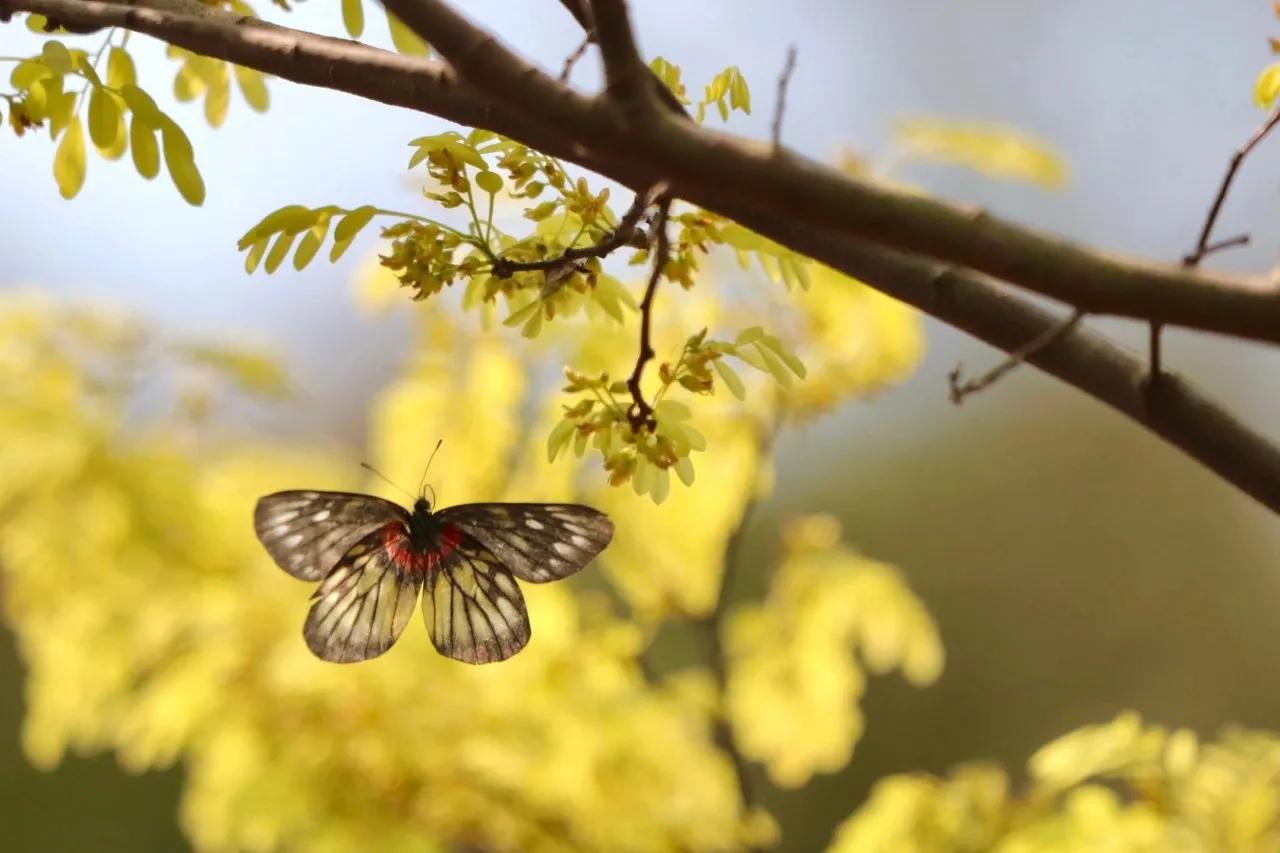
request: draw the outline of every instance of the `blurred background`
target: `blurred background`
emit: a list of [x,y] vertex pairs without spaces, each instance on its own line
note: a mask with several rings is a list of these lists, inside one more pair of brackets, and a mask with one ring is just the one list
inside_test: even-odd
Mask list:
[[[768,793],[791,850],[819,847],[878,777],[908,770],[942,771],[958,761],[992,757],[1016,772],[1033,749],[1066,730],[1133,708],[1152,720],[1211,734],[1226,722],[1280,728],[1278,519],[1174,450],[1073,390],[1024,368],[957,408],[947,400],[946,375],[958,361],[979,372],[1000,355],[929,320],[926,359],[909,381],[779,438],[776,489],[752,523],[739,595],[754,595],[780,519],[800,513],[832,512],[854,548],[899,567],[937,620],[947,653],[946,673],[928,690],[909,689],[896,677],[875,682],[865,697],[866,730],[849,768],[795,793]],[[755,93],[755,113],[731,126],[747,134],[766,135],[775,81],[790,43],[799,50],[786,113],[785,140],[810,155],[829,159],[845,146],[872,160],[887,153],[894,121],[919,117],[1006,122],[1051,143],[1071,167],[1070,181],[1058,192],[993,181],[961,170],[912,166],[898,176],[939,195],[983,205],[1001,215],[1108,250],[1172,260],[1191,248],[1228,158],[1263,118],[1250,101],[1251,82],[1269,59],[1266,38],[1280,30],[1268,2],[1057,3],[854,0],[719,0],[695,4],[650,0],[633,4],[645,51],[680,62],[692,86],[731,62],[740,65]],[[376,245],[366,238],[341,263],[247,278],[234,242],[262,214],[288,203],[411,207],[417,194],[403,173],[407,140],[444,126],[419,115],[276,81],[265,118],[234,103],[226,126],[210,133],[192,104],[173,113],[189,128],[210,193],[202,209],[187,208],[164,179],[143,184],[125,163],[91,159],[86,187],[72,204],[57,197],[47,138],[1,136],[0,289],[31,289],[129,308],[179,330],[267,347],[282,358],[301,393],[290,405],[247,411],[238,427],[249,433],[362,448],[369,397],[395,373],[408,347],[404,313],[377,320],[353,308],[350,281]],[[20,754],[21,671],[10,644],[0,634],[0,818],[8,849],[181,849],[175,814],[182,770],[128,776],[109,757],[71,758],[51,774],[32,770]],[[1169,331],[1165,358],[1263,431],[1280,438],[1279,354],[1260,347]],[[1213,267],[1259,273],[1280,260],[1280,139],[1247,162],[1219,223],[1219,237],[1249,231],[1252,245],[1211,259]],[[580,38],[557,5],[473,0],[466,9],[516,47],[554,69]],[[339,33],[335,3],[299,5],[290,24]],[[162,50],[135,46],[142,77],[173,74]],[[0,29],[0,55],[27,51],[36,38],[12,25]],[[1099,323],[1118,338],[1139,346],[1145,332],[1122,323]],[[577,74],[584,86],[593,79],[589,55]]]

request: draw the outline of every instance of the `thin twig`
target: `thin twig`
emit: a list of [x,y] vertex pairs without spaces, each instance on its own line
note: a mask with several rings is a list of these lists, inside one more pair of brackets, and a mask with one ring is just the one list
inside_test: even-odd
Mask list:
[[567,84],[571,73],[574,66],[585,54],[594,40],[593,36],[589,32],[583,39],[579,46],[566,58],[558,81],[563,84]]
[[796,66],[797,51],[794,45],[790,45],[787,51],[786,60],[777,84],[777,98],[772,126],[772,141],[774,152],[778,153],[781,149],[781,132],[789,83]]
[[1005,359],[982,375],[966,381],[961,381],[962,366],[958,365],[948,376],[951,402],[959,405],[967,395],[979,392],[996,383],[1006,374],[1019,366],[1029,358],[1068,334],[1084,318],[1084,312],[1077,310],[1061,325],[1046,330],[1024,346],[1013,351]]
[[655,356],[651,338],[651,325],[654,300],[658,286],[670,255],[670,240],[667,230],[667,224],[671,199],[664,194],[667,189],[663,186],[654,228],[656,236],[656,247],[652,270],[640,307],[641,321],[640,348],[634,368],[626,383],[633,401],[627,415],[635,433],[654,429],[656,424],[653,409],[643,396],[640,383],[646,363]]
[[1239,245],[1247,241],[1247,235],[1244,241],[1234,238],[1236,242],[1228,241],[1224,244],[1211,245],[1210,241],[1213,229],[1237,172],[1243,161],[1280,121],[1280,109],[1277,109],[1232,156],[1226,173],[1208,212],[1195,248],[1192,252],[1183,257],[1183,266],[1193,269],[1209,253],[1231,245]]
[[591,258],[603,258],[622,246],[629,243],[636,234],[637,227],[647,210],[665,190],[659,183],[636,194],[632,204],[620,220],[618,225],[608,237],[590,246],[569,248],[556,257],[538,261],[518,262],[500,258],[493,265],[492,273],[496,278],[503,279],[521,271],[552,271],[570,266],[577,262]]

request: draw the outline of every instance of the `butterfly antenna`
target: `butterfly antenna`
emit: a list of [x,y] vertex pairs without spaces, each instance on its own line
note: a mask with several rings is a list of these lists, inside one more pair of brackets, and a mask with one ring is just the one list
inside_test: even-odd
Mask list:
[[[429,472],[430,466],[444,439],[440,439],[432,452],[424,469],[420,482],[418,491],[420,496],[425,494],[427,472]],[[433,499],[434,497],[434,489],[433,491]]]
[[360,466],[371,472],[384,481],[408,496],[411,500],[415,500],[416,497],[403,488],[366,462],[361,462]]

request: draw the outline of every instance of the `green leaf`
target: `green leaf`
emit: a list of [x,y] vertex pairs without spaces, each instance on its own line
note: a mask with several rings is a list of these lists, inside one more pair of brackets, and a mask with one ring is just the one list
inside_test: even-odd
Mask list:
[[773,336],[766,336],[760,343],[767,347],[780,358],[793,373],[800,378],[804,378],[807,372],[805,366],[795,354],[789,350],[781,340]]
[[498,174],[494,172],[485,170],[479,173],[475,176],[475,183],[484,191],[492,195],[500,192],[504,184],[502,177]]
[[357,39],[361,37],[364,29],[364,14],[361,0],[342,0],[341,9],[345,29],[352,38]]
[[562,420],[552,429],[548,437],[547,446],[547,452],[548,462],[554,462],[557,457],[567,445],[571,439],[575,430],[575,424],[569,420]]
[[114,89],[119,90],[128,85],[134,85],[136,81],[136,71],[134,62],[128,51],[122,48],[113,46],[108,54],[107,69],[107,85]]
[[390,37],[397,51],[403,54],[417,56],[426,56],[430,55],[429,47],[401,21],[393,14],[388,11],[387,16]]
[[760,326],[752,326],[740,332],[735,339],[735,343],[740,346],[758,341],[765,337],[765,330]]
[[302,205],[293,204],[282,207],[268,214],[241,237],[238,243],[238,249],[243,250],[256,241],[259,237],[269,236],[278,232],[298,233],[316,224],[318,212]]
[[790,388],[793,384],[793,378],[791,373],[773,351],[758,342],[756,348],[768,372],[785,388]]
[[745,387],[743,381],[733,369],[725,362],[724,358],[712,359],[712,365],[719,376],[732,395],[739,400],[745,400]]
[[160,127],[166,166],[175,185],[184,199],[193,206],[200,206],[205,198],[205,186],[194,161],[194,154],[188,138],[179,126],[170,120],[166,120]]
[[105,89],[94,87],[90,96],[88,108],[88,125],[90,138],[99,149],[111,149],[115,143],[120,119],[120,109],[113,97]]
[[234,71],[236,80],[242,95],[251,108],[258,112],[265,112],[269,107],[270,99],[263,74],[255,69],[248,68],[235,64]]
[[[540,310],[536,310],[529,318],[522,329],[521,333],[524,337],[532,339],[538,335],[541,329],[544,313]],[[540,307],[540,304],[535,302],[535,307]]]
[[652,498],[655,504],[662,504],[669,494],[670,488],[670,477],[667,469],[655,466],[654,480],[650,492]]
[[655,416],[660,420],[683,422],[692,417],[692,412],[688,406],[676,400],[664,399],[655,406]]
[[244,266],[246,273],[251,274],[256,270],[263,256],[270,241],[270,236],[264,236],[257,240],[250,248],[246,256]]
[[377,211],[377,207],[370,205],[364,205],[349,212],[339,221],[334,230],[334,239],[338,241],[349,242],[370,222]]
[[674,468],[681,481],[687,486],[692,486],[695,480],[695,471],[692,459],[686,455],[677,460]]
[[650,491],[655,477],[655,467],[643,454],[638,454],[632,475],[632,484],[634,492],[637,496],[642,496]]
[[510,314],[503,322],[505,326],[512,327],[519,325],[527,321],[533,314],[541,309],[541,301],[534,299],[524,306]]
[[288,254],[297,234],[293,233],[282,232],[277,236],[266,257],[263,267],[268,274],[274,273]]
[[78,117],[73,117],[63,133],[53,161],[53,171],[61,196],[66,199],[70,199],[77,195],[83,185],[86,171],[86,158],[83,129]]
[[131,118],[130,127],[130,146],[135,167],[141,176],[148,180],[152,179],[158,174],[160,166],[159,148],[155,136],[155,130],[136,112]]

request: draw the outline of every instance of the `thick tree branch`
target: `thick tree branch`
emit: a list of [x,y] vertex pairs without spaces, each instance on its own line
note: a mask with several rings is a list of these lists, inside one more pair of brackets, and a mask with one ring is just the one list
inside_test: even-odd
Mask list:
[[[880,247],[815,225],[850,198],[869,202],[864,215],[874,219],[882,190],[834,174],[832,188],[816,199],[827,211],[815,220],[788,195],[776,193],[767,176],[809,165],[795,154],[778,163],[770,145],[742,142],[695,129],[675,129],[678,134],[697,133],[697,146],[711,144],[714,157],[672,164],[665,147],[622,129],[626,126],[607,105],[575,94],[526,64],[487,74],[489,56],[454,56],[462,42],[449,42],[449,60],[467,81],[458,80],[437,62],[403,57],[355,43],[272,26],[249,26],[229,14],[200,17],[84,0],[0,0],[0,11],[32,11],[80,25],[120,26],[297,82],[329,88],[435,115],[464,125],[484,127],[617,180],[637,191],[661,181],[666,168],[685,176],[707,168],[708,180],[685,178],[689,200],[731,218],[780,243],[861,280],[1009,353],[1053,327],[1058,320],[988,277]],[[999,256],[984,266],[1014,267],[1032,279],[1061,262],[1058,283],[1079,281],[1084,294],[1120,282],[1117,298],[1133,309],[1164,293],[1173,307],[1157,312],[1166,317],[1205,308],[1205,322],[1186,325],[1270,340],[1280,336],[1274,317],[1280,298],[1251,291],[1247,281],[1127,264],[1010,225],[998,224],[928,200],[890,198],[874,230],[905,226],[920,240],[942,226],[951,241],[970,233]],[[1280,452],[1175,375],[1146,394],[1145,366],[1130,353],[1081,327],[1026,360],[1142,423],[1272,509],[1280,513]],[[438,34],[471,37],[475,30],[455,15]],[[1088,274],[1101,266],[1107,273],[1095,280]],[[795,209],[795,215],[776,216],[778,209]],[[726,167],[737,177],[723,181]],[[929,224],[937,214],[944,224]]]
[[[777,159],[773,146],[706,129],[671,115],[657,114],[642,122],[632,121],[627,111],[609,102],[583,98],[518,57],[439,0],[386,0],[385,5],[436,47],[468,83],[513,106],[533,105],[603,160],[628,156],[656,179],[669,180],[673,195],[716,210],[707,200],[713,196],[778,217],[973,268],[1093,314],[1118,315],[1280,344],[1280,297],[1261,281],[1196,273],[1174,265],[1123,260],[977,212],[849,176],[793,152]],[[601,10],[613,10],[621,0],[598,0],[601,8],[594,8],[598,38],[605,39]]]

